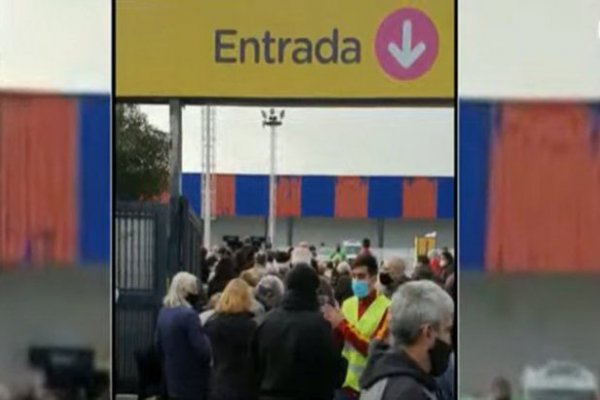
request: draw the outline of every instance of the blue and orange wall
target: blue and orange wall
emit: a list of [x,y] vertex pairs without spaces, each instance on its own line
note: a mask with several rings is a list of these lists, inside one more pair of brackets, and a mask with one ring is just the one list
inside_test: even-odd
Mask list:
[[18,265],[38,265],[52,263],[63,266],[77,265],[108,265],[110,261],[110,101],[109,95],[69,96],[0,93],[0,264],[7,268]]
[[462,269],[498,272],[600,272],[600,142],[600,104],[566,103],[498,103],[465,101],[460,104],[459,171],[459,251]]
[[[316,176],[279,176],[277,187],[277,216],[282,217],[376,218],[395,219],[403,218],[412,219],[450,219],[454,217],[454,179],[446,177],[433,178],[413,177],[356,177]],[[213,211],[217,216],[261,217],[268,215],[268,175],[216,175],[216,202]],[[198,214],[201,209],[201,175],[197,173],[183,173],[182,191]]]

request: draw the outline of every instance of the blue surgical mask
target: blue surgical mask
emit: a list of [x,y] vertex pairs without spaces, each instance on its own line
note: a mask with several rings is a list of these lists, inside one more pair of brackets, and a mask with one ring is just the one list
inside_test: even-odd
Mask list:
[[369,292],[369,286],[367,281],[354,279],[352,281],[352,288],[354,295],[360,299],[361,299],[367,296]]

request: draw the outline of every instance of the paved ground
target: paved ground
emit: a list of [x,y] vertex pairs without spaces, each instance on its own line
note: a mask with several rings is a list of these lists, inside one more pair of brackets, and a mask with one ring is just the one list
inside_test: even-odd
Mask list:
[[527,364],[540,365],[552,359],[562,359],[578,361],[596,373],[600,372],[600,349],[598,345],[600,293],[600,275],[578,276],[538,276],[486,277],[479,273],[460,272],[459,289],[459,349],[460,385],[462,393],[471,393],[486,389],[495,375],[504,375],[518,387],[520,375]]

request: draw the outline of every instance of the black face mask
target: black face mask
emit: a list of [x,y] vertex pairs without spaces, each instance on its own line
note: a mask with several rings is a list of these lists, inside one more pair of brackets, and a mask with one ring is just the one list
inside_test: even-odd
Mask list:
[[443,341],[438,338],[436,338],[434,345],[429,351],[429,355],[431,366],[431,375],[435,377],[440,376],[445,373],[448,367],[449,363],[450,355],[452,352],[452,347],[447,343]]
[[186,301],[193,307],[191,308],[196,308],[199,298],[199,295],[195,294],[190,294],[186,297]]
[[379,278],[380,283],[385,286],[386,286],[390,285],[393,281],[389,274],[387,273],[380,273]]

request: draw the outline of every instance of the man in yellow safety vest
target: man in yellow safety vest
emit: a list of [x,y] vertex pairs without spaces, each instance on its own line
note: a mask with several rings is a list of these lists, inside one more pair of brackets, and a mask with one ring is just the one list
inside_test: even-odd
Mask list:
[[336,400],[351,400],[358,399],[360,390],[359,379],[367,363],[368,350],[371,339],[383,336],[387,329],[387,316],[390,300],[383,295],[379,294],[376,288],[378,273],[378,267],[377,260],[370,253],[359,255],[352,265],[352,287],[354,296],[344,301],[341,311],[327,305],[323,307],[324,316],[330,322],[339,338],[344,341],[343,356],[348,360],[348,367],[345,380],[341,390],[336,395]]

